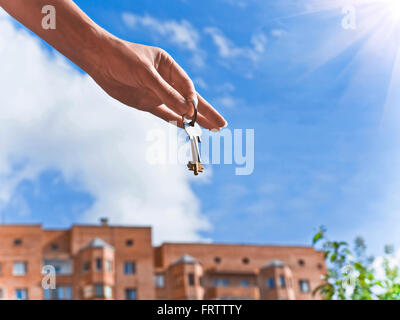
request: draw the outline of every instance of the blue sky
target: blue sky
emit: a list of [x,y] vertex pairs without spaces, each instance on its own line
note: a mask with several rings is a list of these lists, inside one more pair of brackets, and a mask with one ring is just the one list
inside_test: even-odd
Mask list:
[[[231,129],[255,129],[255,172],[249,176],[235,176],[234,165],[214,165],[209,183],[190,182],[203,217],[208,220],[211,227],[198,231],[201,237],[218,242],[290,244],[309,244],[313,233],[319,225],[326,225],[332,238],[352,239],[358,235],[364,236],[374,251],[378,253],[385,243],[400,244],[398,211],[400,207],[398,190],[399,146],[395,107],[399,102],[391,86],[397,78],[392,73],[396,64],[397,38],[386,32],[388,39],[380,41],[379,28],[371,30],[361,7],[357,30],[345,30],[341,24],[344,16],[341,5],[332,6],[332,1],[243,1],[223,0],[187,1],[179,0],[159,1],[129,0],[99,1],[80,0],[76,2],[91,18],[109,31],[127,40],[164,48],[179,62],[194,80],[197,88],[227,119]],[[23,180],[15,189],[13,199],[2,210],[6,222],[40,222],[49,227],[65,227],[80,220],[80,215],[96,203],[96,197],[76,180],[66,178],[57,168],[45,168],[33,181]],[[224,38],[222,45],[214,40]],[[22,213],[15,216],[16,207]]]

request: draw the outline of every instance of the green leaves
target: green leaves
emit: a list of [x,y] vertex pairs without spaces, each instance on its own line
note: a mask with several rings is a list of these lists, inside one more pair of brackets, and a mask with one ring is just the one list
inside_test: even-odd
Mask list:
[[400,271],[398,266],[394,266],[389,261],[391,256],[394,252],[394,248],[390,246],[385,247],[386,256],[383,261],[382,265],[385,275],[385,279],[376,279],[375,270],[371,267],[374,259],[366,255],[366,251],[367,247],[363,238],[359,237],[355,239],[353,250],[349,248],[348,242],[342,241],[331,241],[327,239],[325,235],[326,231],[325,227],[320,227],[318,231],[314,236],[312,240],[314,246],[318,245],[323,252],[328,266],[328,270],[326,275],[322,277],[323,283],[312,291],[314,295],[319,294],[322,299],[331,300],[374,300],[378,299],[385,300],[400,300]]
[[323,233],[319,232],[315,234],[312,241],[313,245],[314,245],[320,240],[323,238]]
[[312,242],[313,245],[317,244],[319,240],[323,239],[326,231],[326,228],[324,226],[320,226],[317,232],[313,237]]

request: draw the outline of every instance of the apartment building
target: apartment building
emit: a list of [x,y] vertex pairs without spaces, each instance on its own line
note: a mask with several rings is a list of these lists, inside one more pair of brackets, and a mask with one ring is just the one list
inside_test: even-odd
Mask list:
[[156,297],[160,299],[266,299],[270,300],[281,299],[300,300],[307,299],[319,299],[312,295],[312,290],[321,284],[321,276],[326,273],[323,253],[309,247],[246,245],[216,244],[188,244],[166,243],[155,249],[155,275]]
[[[41,225],[0,225],[0,299],[31,299],[35,300],[48,299],[177,299],[319,299],[312,295],[312,290],[321,283],[321,275],[326,273],[323,254],[310,247],[214,244],[165,243],[157,247],[152,246],[151,227],[138,227],[110,226],[104,218],[100,225],[75,225],[66,230],[44,230]],[[49,287],[51,279],[55,280],[55,288]],[[55,272],[54,278],[47,272]]]

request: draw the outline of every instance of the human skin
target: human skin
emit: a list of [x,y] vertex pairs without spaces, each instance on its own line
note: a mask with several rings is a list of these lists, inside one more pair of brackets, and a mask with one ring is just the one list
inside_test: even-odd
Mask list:
[[[0,6],[12,16],[89,74],[99,86],[111,96],[128,106],[150,113],[169,122],[174,122],[182,128],[182,115],[191,120],[194,114],[193,101],[198,101],[198,110],[197,121],[202,127],[212,130],[218,130],[227,125],[223,117],[202,97],[197,93],[191,80],[186,73],[173,59],[168,53],[157,47],[147,46],[126,41],[116,37],[99,26],[93,21],[71,0],[0,0]],[[41,8],[50,4],[56,8],[56,29],[43,29],[42,24],[43,14]]]

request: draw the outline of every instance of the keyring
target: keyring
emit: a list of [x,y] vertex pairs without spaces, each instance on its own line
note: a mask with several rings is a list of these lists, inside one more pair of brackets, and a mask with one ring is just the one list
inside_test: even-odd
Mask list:
[[194,114],[193,118],[190,122],[185,122],[185,120],[188,121],[187,120],[183,114],[182,116],[182,120],[184,124],[194,127],[195,123],[196,123],[198,110],[197,111],[198,106],[198,102],[197,98],[195,98],[190,101],[192,102],[194,109]]

